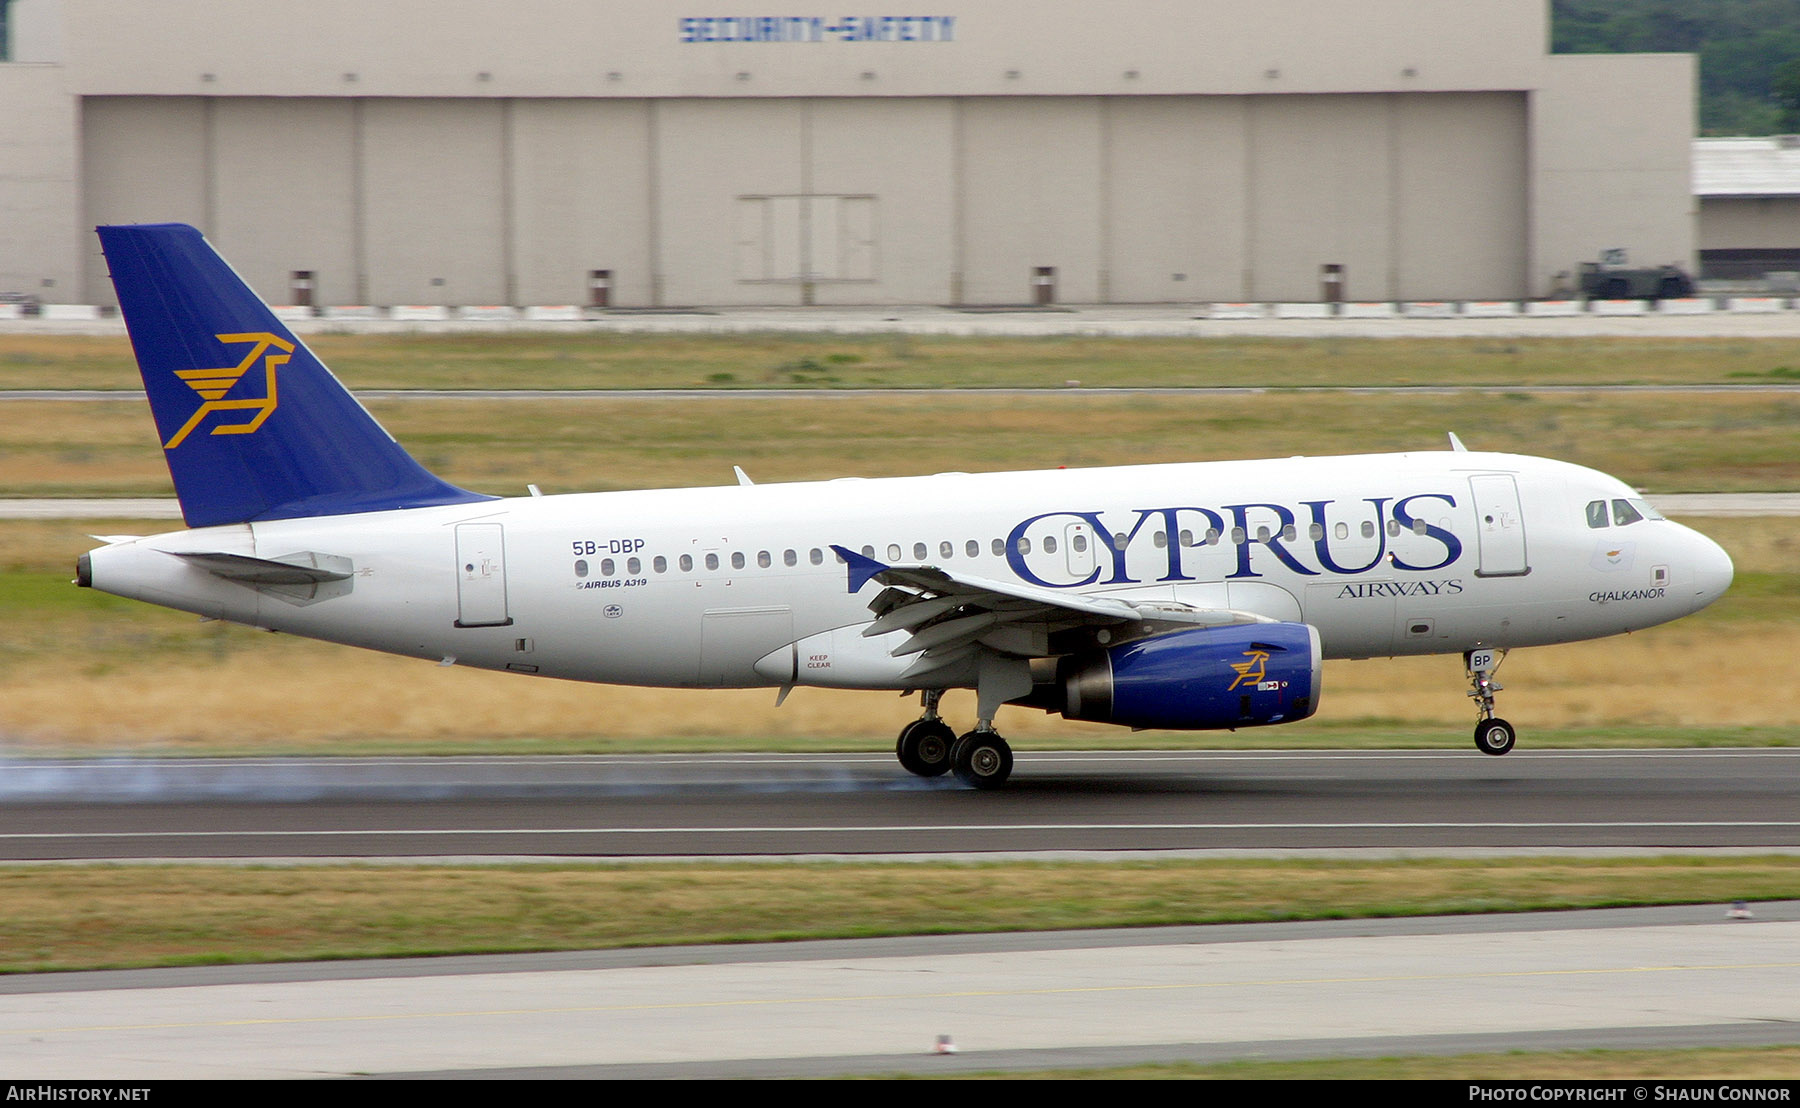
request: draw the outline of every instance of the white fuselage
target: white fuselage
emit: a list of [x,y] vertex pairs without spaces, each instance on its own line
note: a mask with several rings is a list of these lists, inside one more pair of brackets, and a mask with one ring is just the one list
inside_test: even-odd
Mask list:
[[[1643,505],[1625,484],[1588,468],[1518,455],[1444,452],[1184,464],[548,496],[206,528],[117,543],[91,553],[94,588],[263,628],[434,660],[586,681],[661,686],[815,685],[864,688],[917,687],[899,676],[911,659],[891,657],[891,636],[862,637],[874,584],[853,595],[833,543],[893,565],[927,564],[992,581],[1241,612],[1317,626],[1326,658],[1447,653],[1575,641],[1640,629],[1691,613],[1720,596],[1731,580],[1731,560],[1709,538],[1653,515],[1615,523],[1614,501]],[[214,575],[171,552],[225,553],[278,561],[313,553],[349,566],[351,578],[310,588],[260,588]],[[950,670],[931,684],[970,685],[973,676]]]

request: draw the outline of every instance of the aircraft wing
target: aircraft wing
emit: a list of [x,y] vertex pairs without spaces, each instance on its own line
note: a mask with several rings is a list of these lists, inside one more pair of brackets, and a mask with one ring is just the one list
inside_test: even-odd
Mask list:
[[[867,638],[905,630],[909,635],[891,652],[896,657],[917,653],[921,658],[906,674],[918,676],[962,660],[981,648],[1012,657],[1040,657],[1067,652],[1078,644],[1067,642],[1069,631],[1085,641],[1106,642],[1098,633],[1127,624],[1145,625],[1152,634],[1179,628],[1271,622],[1267,617],[1244,611],[1189,606],[1172,601],[1146,602],[987,579],[927,564],[890,565],[840,546],[832,547],[847,563],[849,592],[858,593],[871,581],[886,586],[868,602],[876,618],[861,633]],[[1066,640],[1052,645],[1052,635]]]

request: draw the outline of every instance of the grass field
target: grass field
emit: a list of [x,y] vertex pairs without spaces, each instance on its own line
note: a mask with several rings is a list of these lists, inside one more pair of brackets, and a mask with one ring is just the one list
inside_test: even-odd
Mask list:
[[[427,468],[462,486],[503,495],[521,495],[527,482],[555,492],[729,484],[736,464],[760,482],[907,475],[948,470],[981,471],[1447,448],[1446,431],[1456,431],[1471,448],[1551,456],[1599,468],[1649,492],[1800,490],[1800,398],[1757,394],[1359,395],[1304,393],[1154,396],[958,394],[806,398],[614,399],[569,398],[541,401],[395,400],[370,402],[369,408]],[[170,495],[172,488],[143,401],[77,403],[12,401],[0,426],[0,496]]]
[[[671,334],[437,331],[394,335],[315,334],[305,341],[351,388],[794,388],[1047,387],[1245,386],[1639,384],[1790,382],[1800,376],[1800,340],[1753,338],[1529,338],[1503,339],[968,337],[751,334],[710,336]],[[0,389],[140,387],[125,336],[0,335]]]
[[1398,868],[1382,861],[1229,859],[1103,863],[711,863],[371,866],[43,866],[0,868],[0,972],[119,966],[202,964],[860,937],[1483,913],[1643,904],[1719,903],[1800,898],[1800,865],[1787,856],[1674,857],[1413,859]]

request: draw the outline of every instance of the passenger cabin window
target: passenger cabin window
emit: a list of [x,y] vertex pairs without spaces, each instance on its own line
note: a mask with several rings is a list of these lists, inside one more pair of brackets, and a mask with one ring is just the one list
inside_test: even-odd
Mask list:
[[1586,507],[1587,523],[1590,528],[1597,529],[1608,527],[1608,517],[1607,502],[1603,500],[1596,500],[1588,503]]

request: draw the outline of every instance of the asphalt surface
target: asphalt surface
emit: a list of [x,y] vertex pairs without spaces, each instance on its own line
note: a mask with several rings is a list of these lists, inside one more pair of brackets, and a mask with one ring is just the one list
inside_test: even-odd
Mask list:
[[717,755],[376,759],[13,759],[0,764],[0,860],[231,858],[795,857],[799,856],[1088,855],[1144,851],[1370,851],[1404,853],[1662,850],[1782,850],[1800,848],[1800,749],[1531,751],[1529,733],[1508,757],[1486,757],[1448,735],[1444,751],[1262,752],[1018,752],[1014,775],[1003,790],[976,793],[948,778],[918,779],[902,771],[889,755]]
[[[1751,919],[1731,918],[1728,906],[1494,917],[980,936],[0,977],[0,1078],[30,1081],[351,1076],[653,1078],[946,1074],[1158,1061],[1344,1057],[1612,1047],[1640,1049],[1800,1043],[1800,903],[1748,905]],[[1533,752],[1528,747],[1501,758],[1446,752],[1021,754],[1010,786],[989,794],[909,777],[885,755],[389,759],[15,759],[0,765],[0,852],[13,859],[437,859],[694,857],[1083,858],[1290,853],[1371,856],[1800,851],[1800,750]]]
[[859,1074],[936,1075],[1157,1061],[1355,1057],[1485,1051],[1764,1045],[1800,1043],[1800,902],[1748,905],[1750,919],[1730,919],[1725,905],[1530,915],[705,947],[609,952],[44,975],[0,979],[0,1079],[114,1080],[355,1076],[622,1078],[766,1077]]

